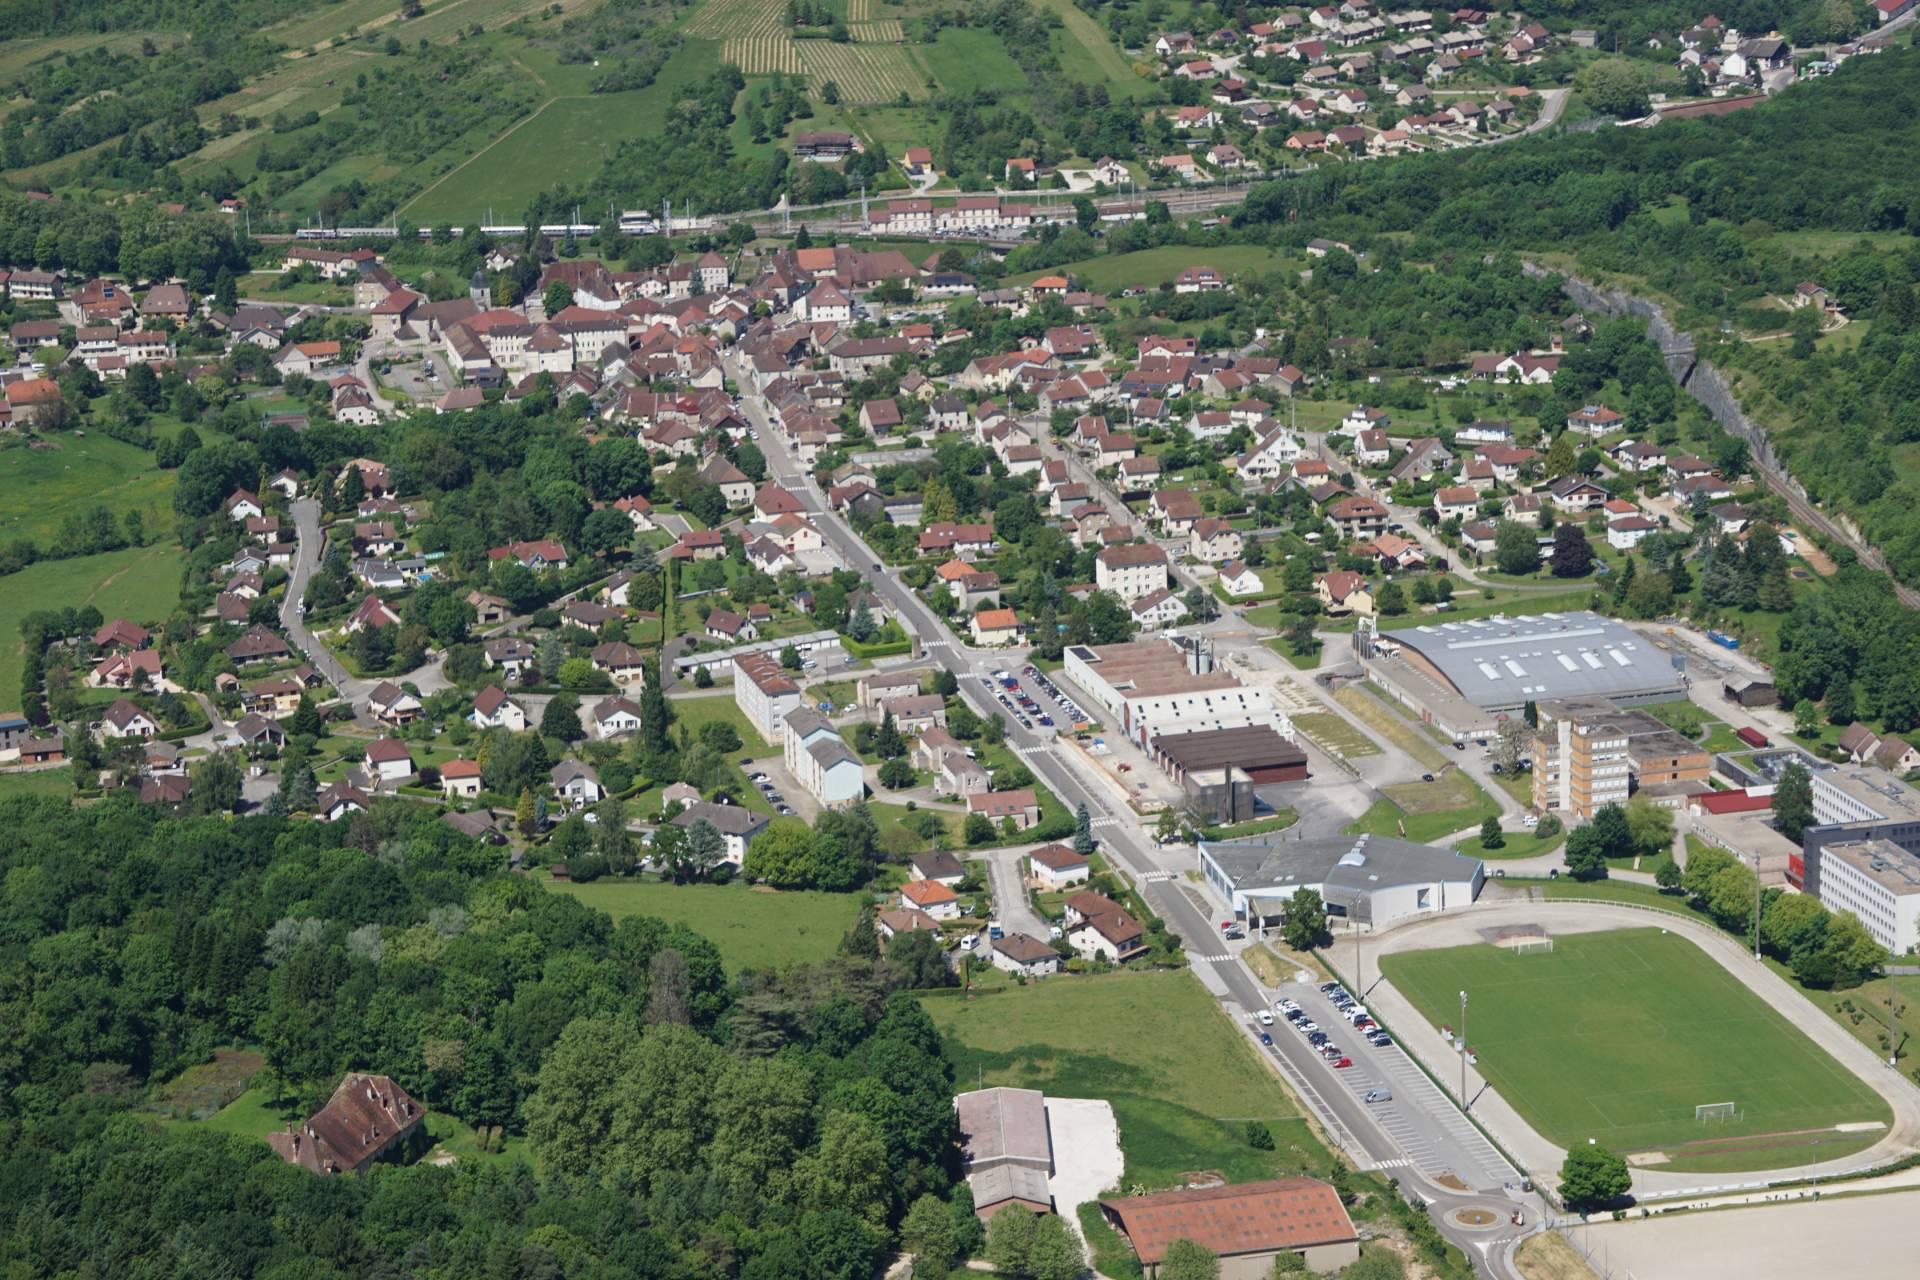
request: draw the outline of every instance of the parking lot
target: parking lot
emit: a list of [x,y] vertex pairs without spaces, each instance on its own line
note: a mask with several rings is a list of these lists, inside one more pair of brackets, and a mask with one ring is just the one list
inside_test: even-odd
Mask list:
[[[1386,1043],[1374,1043],[1355,1030],[1328,993],[1309,983],[1292,983],[1279,988],[1279,997],[1297,1005],[1301,1014],[1342,1050],[1339,1056],[1351,1062],[1345,1069],[1326,1065],[1323,1072],[1366,1104],[1375,1121],[1406,1154],[1405,1163],[1436,1179],[1451,1174],[1468,1188],[1493,1191],[1518,1180],[1518,1174],[1440,1089],[1384,1032],[1378,1037]],[[1261,1026],[1268,1035],[1308,1038],[1277,1009],[1273,1027]]]
[[979,678],[1001,705],[1005,714],[1024,729],[1069,729],[1089,718],[1073,699],[1068,695],[1044,672],[1029,663],[1018,675],[1004,669]]
[[760,792],[772,807],[776,816],[798,817],[810,823],[818,814],[817,804],[786,768],[782,757],[754,761],[744,766],[748,784]]

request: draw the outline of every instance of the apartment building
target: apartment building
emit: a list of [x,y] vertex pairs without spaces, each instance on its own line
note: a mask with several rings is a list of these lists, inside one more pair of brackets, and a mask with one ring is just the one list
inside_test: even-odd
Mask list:
[[762,652],[738,656],[732,661],[735,673],[734,690],[736,703],[763,739],[776,744],[783,742],[787,717],[801,705],[799,685],[782,669],[774,654]]
[[1533,805],[1542,811],[1557,810],[1585,819],[1609,803],[1624,804],[1636,788],[1675,803],[1686,793],[1705,788],[1712,763],[1712,755],[1647,712],[1621,708],[1605,698],[1571,698],[1538,702],[1533,744]]

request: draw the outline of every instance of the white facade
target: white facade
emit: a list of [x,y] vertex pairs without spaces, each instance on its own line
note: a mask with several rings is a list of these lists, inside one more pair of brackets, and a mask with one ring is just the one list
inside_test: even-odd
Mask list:
[[1898,957],[1920,945],[1920,858],[1885,839],[1830,844],[1819,850],[1819,900],[1832,911],[1852,911],[1877,942]]
[[736,703],[763,739],[772,744],[783,742],[786,716],[802,704],[797,684],[782,671],[776,659],[766,654],[745,655],[734,663],[734,691]]
[[1138,549],[1131,547],[1116,547],[1096,557],[1096,584],[1099,589],[1112,592],[1124,601],[1131,601],[1168,587],[1168,573],[1164,553],[1159,553],[1160,558],[1143,563],[1132,563],[1132,555],[1112,555],[1113,552],[1132,552]]

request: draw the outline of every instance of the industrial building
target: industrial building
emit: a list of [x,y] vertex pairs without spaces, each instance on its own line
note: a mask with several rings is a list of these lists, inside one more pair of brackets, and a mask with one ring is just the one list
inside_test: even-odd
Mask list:
[[1560,810],[1585,820],[1609,803],[1624,804],[1636,790],[1676,805],[1690,794],[1707,789],[1713,758],[1704,748],[1645,711],[1619,707],[1603,697],[1552,699],[1537,703],[1532,750],[1533,806],[1541,811]]
[[1684,697],[1687,683],[1670,654],[1620,623],[1584,611],[1512,618],[1497,615],[1485,619],[1429,624],[1386,633],[1364,630],[1354,638],[1358,655],[1370,681],[1455,740],[1491,735],[1501,719],[1523,714],[1529,702],[1598,696],[1621,706]]
[[1128,1240],[1147,1276],[1156,1277],[1170,1245],[1181,1238],[1201,1245],[1217,1257],[1221,1280],[1261,1280],[1279,1273],[1274,1260],[1287,1252],[1299,1256],[1311,1272],[1330,1275],[1359,1258],[1359,1239],[1342,1201],[1329,1183],[1301,1177],[1248,1183],[1176,1190],[1100,1200],[1099,1207],[1107,1222]]
[[1802,833],[1803,862],[1806,891],[1826,902],[1823,886],[1827,849],[1835,844],[1881,841],[1911,853],[1920,854],[1920,791],[1881,769],[1865,766],[1819,767],[1817,762],[1809,771],[1814,823]]
[[1150,749],[1155,763],[1182,786],[1190,812],[1207,825],[1224,826],[1252,820],[1256,812],[1256,787],[1274,783],[1304,781],[1308,776],[1306,752],[1271,726],[1260,725],[1159,736]]
[[1018,1207],[1037,1214],[1050,1211],[1053,1205],[1047,1179],[1053,1171],[1053,1152],[1044,1094],[1038,1090],[1000,1087],[958,1094],[955,1103],[964,1169],[971,1187],[976,1214],[985,1221],[1004,1209]]
[[1293,737],[1292,723],[1274,708],[1266,690],[1244,686],[1234,674],[1216,665],[1210,640],[1168,635],[1107,646],[1069,646],[1065,651],[1065,675],[1111,714],[1120,734],[1149,752],[1160,737],[1266,725],[1283,738]]
[[1259,927],[1280,924],[1293,894],[1304,887],[1318,891],[1331,916],[1380,926],[1411,915],[1465,905],[1475,900],[1485,881],[1484,863],[1454,851],[1378,836],[1202,842],[1198,850],[1199,871],[1233,915]]

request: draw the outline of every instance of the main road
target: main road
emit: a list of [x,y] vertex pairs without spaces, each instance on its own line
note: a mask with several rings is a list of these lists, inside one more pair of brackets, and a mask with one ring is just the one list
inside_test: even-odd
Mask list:
[[[1467,1252],[1486,1273],[1503,1280],[1516,1275],[1507,1259],[1509,1247],[1493,1247],[1486,1231],[1460,1229],[1448,1215],[1461,1208],[1490,1207],[1503,1221],[1514,1207],[1525,1207],[1527,1224],[1538,1222],[1543,1205],[1513,1201],[1499,1184],[1517,1176],[1509,1166],[1492,1167],[1456,1111],[1452,1125],[1434,1107],[1419,1115],[1404,1107],[1435,1167],[1453,1171],[1470,1189],[1451,1189],[1432,1180],[1299,1035],[1276,1037],[1273,1060],[1332,1137],[1361,1167],[1386,1170],[1428,1208],[1436,1225]],[[1108,789],[1068,764],[1049,731],[1023,729],[1016,722],[1007,724],[1007,742],[1037,776],[1069,806],[1086,805],[1105,854],[1130,874],[1147,903],[1180,939],[1192,965],[1241,1028],[1273,999],[1225,943],[1212,919],[1181,889],[1179,879],[1159,865],[1148,849],[1136,814],[1117,805]],[[763,399],[750,391],[742,397],[743,411],[758,435],[773,480],[794,496],[841,560],[866,578],[929,657],[958,677],[961,694],[983,718],[1002,711],[985,693],[981,677],[1006,661],[1006,654],[973,649],[956,641],[915,592],[885,570],[881,560],[826,502],[815,481],[789,452]],[[741,388],[754,387],[752,375],[735,356],[730,371]]]

